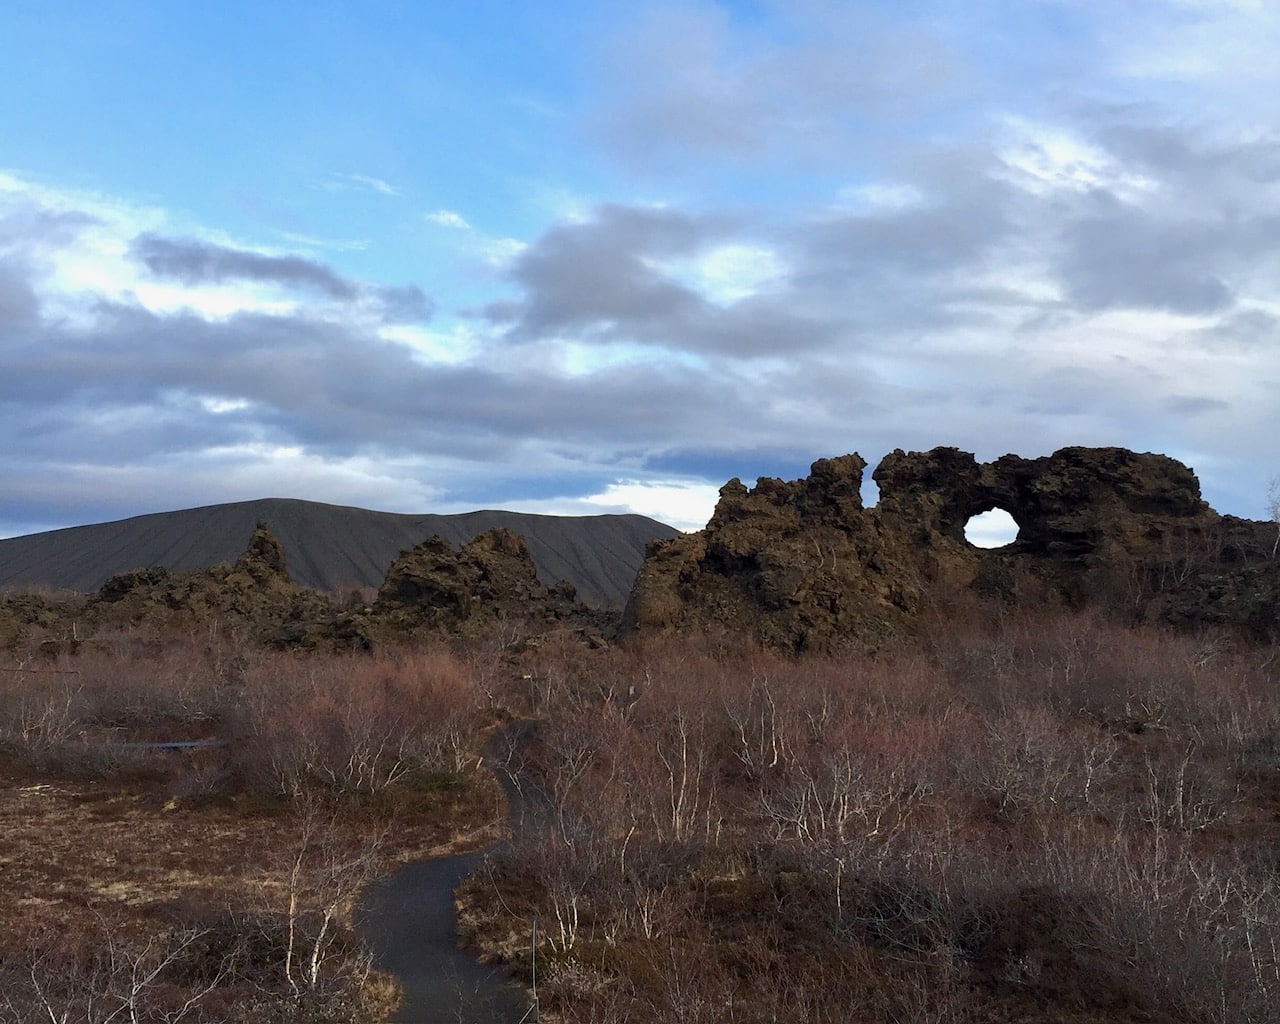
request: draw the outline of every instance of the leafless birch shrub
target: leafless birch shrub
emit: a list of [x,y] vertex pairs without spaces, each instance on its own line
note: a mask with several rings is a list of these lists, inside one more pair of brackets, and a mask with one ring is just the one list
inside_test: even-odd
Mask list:
[[1044,820],[1060,815],[1105,809],[1109,795],[1109,785],[1117,772],[1118,742],[1112,734],[1089,723],[1066,722],[1054,717],[1044,705],[1016,706],[994,716],[987,726],[983,744],[973,761],[978,776],[973,781],[999,814],[1009,817],[1034,816]]
[[385,866],[382,850],[386,832],[365,833],[359,840],[352,840],[350,828],[343,828],[340,805],[313,797],[301,797],[295,805],[293,815],[280,840],[279,862],[263,873],[258,904],[243,909],[238,930],[256,952],[254,968],[259,985],[268,991],[287,993],[295,1005],[314,1009],[341,1004],[358,994],[371,975],[372,957],[356,940],[350,919],[356,899]]
[[42,764],[63,753],[73,744],[82,742],[89,723],[89,710],[83,683],[76,674],[27,671],[0,672],[0,747],[19,759]]
[[260,785],[281,793],[294,794],[315,783],[337,793],[376,793],[426,772],[460,773],[476,762],[471,743],[478,709],[477,694],[463,665],[446,652],[426,652],[373,659],[360,655],[326,657],[276,655],[250,670],[246,678],[242,728],[244,765]]
[[98,726],[115,731],[120,737],[142,741],[177,741],[205,735],[215,728],[235,694],[215,666],[218,655],[194,641],[175,641],[164,647],[122,644],[108,650],[85,653],[72,660],[92,700],[91,711]]
[[542,948],[558,969],[553,1009],[564,1019],[854,1021],[1118,1020],[1253,1021],[1274,1020],[1280,936],[1269,803],[1280,795],[1275,660],[1263,652],[1109,623],[1098,615],[1040,609],[989,609],[935,629],[930,650],[886,650],[877,656],[788,659],[758,651],[667,639],[577,661],[544,690],[536,739],[512,754],[512,771],[547,795],[545,846],[504,855],[502,899],[541,920],[549,936]]
[[1238,799],[1238,794],[1229,787],[1229,783],[1210,761],[1207,755],[1193,739],[1179,745],[1168,745],[1161,751],[1148,754],[1145,760],[1144,799],[1136,809],[1139,819],[1156,828],[1166,827],[1181,830],[1202,830],[1227,818]]
[[846,899],[849,880],[854,874],[875,875],[899,857],[898,844],[907,830],[924,826],[919,813],[931,801],[939,775],[927,751],[919,746],[921,731],[883,723],[879,726],[847,721],[842,729],[829,728],[806,745],[759,793],[760,817],[768,835],[820,885],[819,891],[831,894],[829,911],[839,928],[847,913]]
[[683,843],[702,833],[710,838],[716,825],[716,804],[715,777],[710,761],[711,750],[705,721],[692,712],[677,707],[664,728],[653,737],[654,751],[661,767],[658,787],[652,791],[651,818],[655,832],[659,839]]
[[1021,866],[1021,872],[1038,874],[1059,891],[1075,896],[1088,910],[1085,929],[1078,939],[1082,951],[1121,966],[1135,988],[1155,995],[1179,1020],[1271,1022],[1280,992],[1280,889],[1276,884],[1273,865],[1251,853],[1220,850],[1208,854],[1184,835],[1167,829],[1135,834],[1121,827],[1102,835],[1078,826],[1057,831],[1034,861]]
[[726,695],[725,712],[730,728],[733,753],[750,779],[760,779],[789,761],[804,729],[803,718],[791,701],[786,682],[771,681],[767,675],[752,680],[751,685],[740,693]]
[[214,671],[206,649],[181,639],[164,648],[150,642],[129,642],[120,636],[82,646],[76,654],[63,654],[38,666],[0,666],[0,744],[21,762],[70,773],[110,774],[123,768],[149,767],[140,752],[145,745],[216,737],[235,698],[234,691]]
[[49,936],[31,948],[21,964],[12,959],[0,979],[0,1021],[4,1024],[151,1024],[177,1024],[181,1021],[203,1019],[206,1000],[230,973],[231,964],[224,964],[205,977],[191,979],[188,962],[203,936],[199,930],[182,929],[144,939],[125,939],[104,922],[101,936],[94,950],[66,950],[62,939]]

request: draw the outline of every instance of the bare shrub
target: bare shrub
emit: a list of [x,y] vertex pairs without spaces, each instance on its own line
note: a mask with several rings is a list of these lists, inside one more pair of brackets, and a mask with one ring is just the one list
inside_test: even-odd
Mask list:
[[430,649],[392,656],[343,655],[323,658],[280,654],[267,659],[247,672],[242,709],[242,738],[237,748],[243,769],[257,785],[290,795],[314,783],[339,793],[378,793],[399,782],[437,772],[459,774],[475,762],[472,740],[478,709],[477,694],[464,664],[444,651]]
[[351,908],[356,898],[377,874],[381,866],[382,837],[374,835],[352,850],[337,841],[333,830],[335,810],[313,801],[303,801],[299,807],[296,838],[285,878],[283,925],[283,978],[298,999],[334,988],[360,987],[371,969],[371,957],[359,950],[352,956],[344,946],[344,930],[349,934]]
[[1210,636],[1181,637],[1041,604],[1022,608],[972,608],[930,624],[925,654],[905,646],[875,656],[785,657],[704,638],[645,640],[619,652],[540,652],[537,736],[507,760],[514,774],[547,795],[542,848],[518,838],[494,875],[505,906],[549,925],[544,949],[557,971],[548,1006],[563,1019],[850,1020],[1268,1020],[1276,1001],[1276,889],[1265,865],[1278,780],[1273,656]]
[[62,949],[62,940],[51,935],[41,937],[30,948],[23,964],[10,969],[0,1000],[0,1020],[7,1024],[35,1024],[38,1020],[55,1024],[139,1024],[144,1021],[160,1021],[170,1024],[203,1016],[204,1003],[228,974],[229,965],[219,965],[212,975],[194,981],[185,977],[187,962],[203,937],[200,931],[185,929],[134,940],[120,935],[103,920],[97,948],[83,951]]
[[88,722],[88,712],[83,683],[75,673],[57,674],[25,670],[0,674],[0,746],[22,759],[43,762],[83,738]]

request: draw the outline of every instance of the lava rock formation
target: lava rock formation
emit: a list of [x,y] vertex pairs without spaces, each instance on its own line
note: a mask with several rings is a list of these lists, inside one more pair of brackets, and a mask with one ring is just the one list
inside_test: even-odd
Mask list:
[[[767,644],[793,650],[832,650],[849,644],[871,647],[909,631],[927,602],[968,590],[1011,600],[1024,580],[1070,605],[1102,600],[1119,613],[1180,626],[1220,625],[1268,638],[1280,630],[1280,573],[1272,556],[1274,526],[1217,515],[1201,498],[1198,480],[1190,469],[1167,456],[1110,448],[1065,448],[1045,458],[1024,459],[1012,454],[982,465],[971,454],[945,447],[921,453],[892,452],[872,475],[881,490],[878,506],[864,509],[860,491],[866,462],[857,454],[816,461],[806,479],[788,482],[762,477],[750,491],[736,478],[722,487],[716,511],[704,531],[650,544],[624,617],[624,632],[711,628],[747,632]],[[965,541],[964,528],[972,516],[994,508],[1005,509],[1019,525],[1018,539],[1001,549],[982,550]]]

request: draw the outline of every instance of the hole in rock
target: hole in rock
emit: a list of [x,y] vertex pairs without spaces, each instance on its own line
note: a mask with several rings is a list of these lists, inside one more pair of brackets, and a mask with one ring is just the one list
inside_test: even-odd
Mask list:
[[1010,513],[1000,508],[995,508],[970,517],[964,531],[966,540],[975,547],[984,548],[997,548],[1006,546],[1016,540],[1019,530],[1018,525]]

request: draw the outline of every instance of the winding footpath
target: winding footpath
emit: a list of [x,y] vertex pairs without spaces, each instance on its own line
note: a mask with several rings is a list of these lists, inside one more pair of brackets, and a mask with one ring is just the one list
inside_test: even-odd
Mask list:
[[[363,895],[357,914],[359,931],[373,953],[375,966],[394,975],[403,987],[403,1003],[392,1020],[398,1024],[518,1024],[535,1019],[528,992],[511,982],[503,970],[483,964],[459,947],[454,890],[467,875],[481,866],[490,850],[440,857],[406,864],[373,884]],[[500,779],[509,802],[509,819],[513,829],[527,822],[530,798],[527,788],[513,784],[511,759],[499,756],[500,746],[516,752],[527,740],[533,723],[514,723],[492,740],[485,752],[485,764]]]

